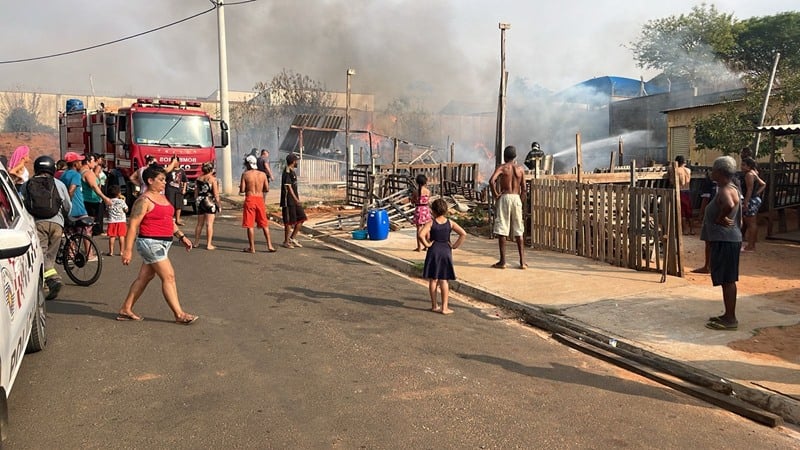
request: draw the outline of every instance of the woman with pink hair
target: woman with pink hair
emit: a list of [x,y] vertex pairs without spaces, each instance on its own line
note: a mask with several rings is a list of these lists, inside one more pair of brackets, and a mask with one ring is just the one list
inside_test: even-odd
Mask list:
[[31,160],[29,147],[25,146],[18,146],[13,153],[9,160],[8,171],[17,188],[19,188],[29,177],[29,173],[26,166]]

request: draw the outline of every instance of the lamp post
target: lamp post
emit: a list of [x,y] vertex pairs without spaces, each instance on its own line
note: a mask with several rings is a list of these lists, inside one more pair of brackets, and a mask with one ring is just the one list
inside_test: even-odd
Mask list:
[[501,165],[503,161],[502,155],[505,144],[505,127],[506,123],[505,119],[507,82],[508,75],[505,68],[505,31],[511,28],[511,23],[501,23],[498,24],[501,31],[501,70],[500,89],[498,102],[497,125],[496,148],[496,165]]
[[355,70],[351,68],[348,68],[346,74],[346,106],[345,129],[346,164],[347,170],[351,170],[353,165],[353,153],[350,142],[350,126],[351,114],[350,110],[351,106],[351,76],[355,74]]

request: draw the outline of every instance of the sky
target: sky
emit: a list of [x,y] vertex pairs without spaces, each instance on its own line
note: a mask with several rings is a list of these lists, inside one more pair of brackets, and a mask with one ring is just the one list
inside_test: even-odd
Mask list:
[[[403,94],[423,99],[425,108],[436,111],[451,100],[491,103],[496,99],[500,76],[500,21],[512,24],[506,35],[506,68],[511,79],[521,78],[555,92],[593,77],[609,75],[648,79],[657,74],[637,67],[630,50],[624,46],[637,38],[647,21],[690,12],[698,1],[519,0],[227,0],[225,12],[229,90],[250,91],[258,81],[268,82],[284,68],[307,75],[334,91],[344,92],[347,68],[353,68],[352,92],[375,94],[378,107]],[[73,0],[67,1],[29,0],[4,3],[0,20],[4,38],[0,42],[0,89],[74,94],[206,97],[219,87],[217,13],[213,11],[178,25],[108,46],[54,58],[18,63],[2,62],[37,57],[97,45],[166,25],[212,8],[210,0]],[[800,9],[796,0],[721,0],[712,3],[721,11],[740,19]]]

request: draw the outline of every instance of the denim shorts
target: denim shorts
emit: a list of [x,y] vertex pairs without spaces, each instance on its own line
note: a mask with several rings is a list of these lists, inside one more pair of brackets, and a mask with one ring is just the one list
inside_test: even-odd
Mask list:
[[137,251],[142,258],[145,264],[152,264],[167,259],[169,250],[172,244],[172,240],[166,240],[138,237],[135,242]]

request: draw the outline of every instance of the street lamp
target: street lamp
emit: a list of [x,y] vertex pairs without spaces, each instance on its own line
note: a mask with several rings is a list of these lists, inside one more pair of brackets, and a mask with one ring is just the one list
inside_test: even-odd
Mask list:
[[351,68],[348,68],[346,74],[346,107],[345,130],[346,164],[348,170],[351,170],[353,165],[353,153],[350,144],[350,119],[351,97],[351,76],[355,74],[355,70]]

